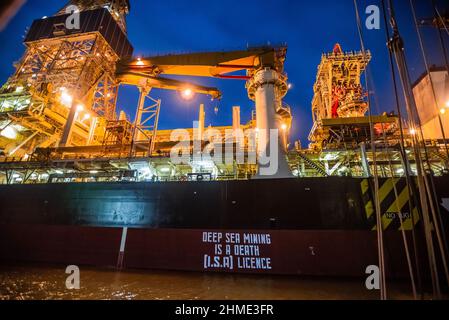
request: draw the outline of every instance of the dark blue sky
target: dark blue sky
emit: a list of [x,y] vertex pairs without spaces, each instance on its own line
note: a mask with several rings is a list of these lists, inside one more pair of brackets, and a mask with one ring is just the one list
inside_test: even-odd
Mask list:
[[[288,43],[286,70],[293,87],[284,100],[293,107],[294,125],[292,131],[292,140],[301,139],[303,146],[307,145],[307,136],[311,126],[311,102],[317,67],[323,52],[331,51],[335,43],[339,42],[345,50],[359,50],[360,46],[352,0],[330,0],[310,1],[288,0],[198,0],[192,1],[170,0],[131,0],[131,13],[128,18],[128,35],[137,55],[149,55],[184,52],[244,49],[248,45]],[[152,96],[162,99],[160,128],[174,128],[191,126],[191,121],[196,119],[199,103],[204,102],[206,106],[206,125],[231,125],[231,109],[233,105],[241,105],[243,122],[249,120],[254,103],[248,99],[243,81],[196,78],[195,82],[220,88],[223,93],[223,100],[211,103],[208,97],[197,96],[192,102],[181,101],[175,92],[154,90]],[[0,82],[4,83],[13,71],[12,62],[19,60],[23,52],[22,35],[34,19],[54,14],[64,3],[60,0],[29,0],[0,35]],[[394,102],[382,19],[382,29],[369,31],[364,28],[365,45],[373,54],[369,73],[374,84],[371,90],[375,94],[373,113],[394,110]],[[408,0],[395,0],[399,26],[406,43],[406,50],[412,78],[416,79],[425,69],[419,49]],[[439,64],[443,61],[435,30],[422,29],[431,63]],[[137,90],[133,88],[122,88],[117,106],[133,116],[137,99]],[[418,15],[424,17],[432,15],[431,0],[415,0],[418,4]],[[358,1],[363,20],[366,6],[371,4],[380,5],[380,0]],[[446,0],[439,0],[440,9],[448,5]],[[220,111],[216,115],[214,109],[218,104]]]

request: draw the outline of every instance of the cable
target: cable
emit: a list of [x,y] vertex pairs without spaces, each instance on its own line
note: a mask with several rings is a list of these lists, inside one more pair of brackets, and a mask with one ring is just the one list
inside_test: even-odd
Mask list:
[[[441,29],[437,24],[437,30],[439,38],[440,44],[442,51],[446,67],[446,69],[449,75],[449,63],[447,53],[442,35]],[[445,24],[444,20],[439,13],[436,4],[435,0],[431,0],[431,2],[433,6],[434,11],[435,19],[440,19],[440,20],[444,26]],[[449,31],[448,34],[449,36]]]
[[[410,83],[411,83],[404,51],[404,47],[402,39],[400,35],[395,17],[394,9],[392,0],[389,0],[390,22],[393,31],[393,35],[389,43],[389,48],[394,54],[398,69],[403,92],[406,104],[407,113],[409,117],[409,127],[413,130],[419,130],[423,143],[424,139],[422,129],[416,107]],[[412,145],[414,153],[417,175],[417,180],[419,191],[419,196],[422,212],[425,240],[427,248],[430,272],[432,281],[433,292],[435,297],[440,298],[441,294],[440,290],[432,237],[432,229],[429,217],[428,208],[427,195],[425,191],[426,185],[424,181],[424,171],[420,147],[419,146],[419,136],[413,133],[412,138]],[[425,143],[422,144],[427,157],[427,151]]]
[[[374,176],[374,193],[375,203],[377,234],[378,250],[378,254],[380,274],[380,300],[386,300],[387,298],[386,277],[385,272],[384,244],[383,237],[383,228],[380,209],[379,184],[377,163],[374,133],[370,100],[370,95],[368,85],[366,68],[365,67],[364,76],[365,85],[368,91],[368,106],[370,130],[371,142],[371,147],[373,156]],[[354,5],[356,16],[358,32],[363,55],[366,56],[366,52],[364,44],[360,17],[357,2],[354,0]]]
[[[435,226],[435,229],[439,246],[446,278],[449,286],[449,271],[448,267],[446,254],[444,246],[442,239],[439,221],[436,219],[436,215],[434,201],[432,194],[430,192],[430,188],[427,184],[428,195],[430,201],[431,211]],[[413,0],[410,0],[410,3],[418,37],[426,69],[430,79],[430,83],[435,104],[435,105],[438,110],[438,103],[434,86],[431,74],[426,56],[425,50],[423,42],[419,28],[415,10]],[[445,135],[443,124],[439,112],[438,117],[441,130],[446,151],[447,156],[449,159],[449,152]],[[425,177],[425,182],[428,184],[429,183]],[[440,212],[437,213],[440,215]]]
[[440,128],[442,135],[445,148],[447,157],[449,158],[449,151],[447,143],[443,124],[441,119],[440,112],[438,105],[438,101],[429,66],[427,59],[422,37],[419,28],[415,10],[413,0],[409,0],[412,12],[413,17],[418,38],[426,70],[430,80],[430,84],[435,105],[435,107],[437,110],[438,117]]
[[[396,107],[398,115],[400,135],[400,139],[399,143],[400,147],[400,153],[404,169],[408,194],[408,202],[410,214],[410,218],[412,222],[412,230],[411,228],[412,239],[418,282],[418,290],[421,292],[422,285],[419,265],[418,254],[415,231],[415,224],[414,213],[416,198],[413,204],[410,198],[416,197],[416,193],[412,189],[412,182],[410,176],[410,172],[407,157],[404,146],[405,142],[402,121],[402,113],[400,108],[399,97],[397,90],[397,84],[395,71],[394,69],[392,53],[388,50],[389,61],[390,69],[392,76]],[[414,274],[409,252],[407,240],[404,233],[405,233],[401,218],[401,224],[404,244],[411,282],[414,299],[417,300],[417,289],[415,283]],[[381,1],[385,27],[385,32],[387,43],[390,39],[390,36],[387,19],[387,14],[385,4],[385,0]],[[397,192],[395,187],[395,195],[397,199]]]
[[433,0],[435,10],[440,19],[441,22],[447,34],[449,35],[449,30],[446,24],[444,19],[441,15],[434,2]]

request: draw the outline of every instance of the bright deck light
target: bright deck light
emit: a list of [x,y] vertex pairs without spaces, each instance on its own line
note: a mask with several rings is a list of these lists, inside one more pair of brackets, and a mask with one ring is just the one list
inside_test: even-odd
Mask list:
[[17,132],[13,127],[9,126],[2,130],[0,134],[4,137],[8,138],[9,139],[16,139],[17,135]]
[[66,106],[70,107],[73,100],[73,97],[64,91],[61,94],[61,103]]
[[192,89],[188,88],[184,89],[181,93],[182,98],[186,100],[189,100],[193,98],[194,93]]

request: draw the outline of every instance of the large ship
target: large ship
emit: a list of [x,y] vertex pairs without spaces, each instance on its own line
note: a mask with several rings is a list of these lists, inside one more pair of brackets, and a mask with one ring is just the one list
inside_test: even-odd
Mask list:
[[[449,110],[437,108],[444,100],[448,82],[447,69],[429,69],[413,86],[403,83],[410,112],[419,113],[420,125],[396,113],[372,115],[369,96],[361,80],[372,55],[368,50],[346,52],[337,44],[331,52],[323,54],[318,69],[312,104],[313,122],[307,149],[288,138],[294,120],[290,107],[282,100],[290,88],[284,66],[287,55],[287,46],[265,46],[225,52],[207,52],[135,58],[127,36],[126,17],[131,7],[127,0],[105,1],[72,1],[53,16],[34,20],[25,38],[26,50],[14,73],[0,91],[0,259],[4,261],[42,262],[134,268],[300,275],[365,276],[368,265],[378,266],[387,277],[431,279],[441,284],[447,274],[447,249],[449,197],[448,154],[444,129],[449,129]],[[200,106],[194,127],[181,130],[158,130],[161,101],[151,95],[151,88],[170,90],[186,99],[196,95],[208,95],[213,99],[220,99],[220,89],[180,80],[180,76],[218,78],[244,82],[255,109],[250,120],[242,124],[239,106],[233,107],[232,126],[205,127],[204,106]],[[119,86],[124,84],[139,87],[139,98],[134,119],[116,109]],[[397,62],[401,62],[400,42],[392,38],[390,46]],[[67,22],[78,9],[80,26],[69,28]],[[260,161],[272,151],[272,164]],[[278,132],[276,139],[269,139],[269,129]],[[274,174],[263,174],[270,171],[275,163]]]

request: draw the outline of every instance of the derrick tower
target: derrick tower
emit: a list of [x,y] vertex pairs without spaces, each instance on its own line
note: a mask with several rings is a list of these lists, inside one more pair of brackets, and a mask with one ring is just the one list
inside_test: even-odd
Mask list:
[[[365,52],[344,52],[339,44],[336,44],[332,52],[323,54],[317,72],[316,81],[313,88],[314,92],[312,103],[313,126],[309,136],[313,148],[322,149],[335,132],[335,127],[341,128],[341,125],[347,125],[352,123],[361,122],[366,123],[365,115],[368,109],[368,104],[366,100],[366,93],[361,84],[361,77],[367,65],[371,59],[371,55],[369,51]],[[338,141],[344,140],[341,136],[336,137]]]
[[133,49],[126,36],[126,17],[130,8],[128,0],[96,1],[90,0],[72,0],[52,17],[44,17],[33,22],[24,40],[26,48],[24,55],[15,65],[16,71],[0,89],[0,150],[7,156],[21,157],[26,156],[36,148],[44,148],[54,146],[98,144],[103,136],[105,122],[116,118],[115,107],[118,87],[115,77],[116,62],[122,58],[131,56]]
[[362,73],[365,69],[371,58],[370,52],[364,54],[361,52],[343,52],[339,44],[335,44],[333,52],[324,54],[318,69],[316,81],[314,87],[314,97],[312,102],[313,120],[316,121],[327,118],[350,117],[361,117],[365,115],[368,107],[367,103],[364,98],[364,92],[360,81]]

